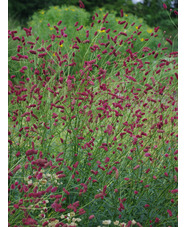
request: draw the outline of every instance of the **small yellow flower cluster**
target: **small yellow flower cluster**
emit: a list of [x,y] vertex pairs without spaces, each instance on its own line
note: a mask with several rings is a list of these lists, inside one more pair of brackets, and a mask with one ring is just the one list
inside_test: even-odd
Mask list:
[[105,32],[105,30],[96,30],[99,32]]
[[147,31],[148,33],[152,33],[153,29],[152,28],[148,28]]
[[141,42],[145,41],[144,40],[144,38],[141,38]]
[[43,15],[45,12],[43,9],[42,11],[39,12]]

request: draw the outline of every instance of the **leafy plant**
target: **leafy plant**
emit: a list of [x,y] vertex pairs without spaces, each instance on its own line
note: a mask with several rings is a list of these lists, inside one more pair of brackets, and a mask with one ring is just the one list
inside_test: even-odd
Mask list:
[[[36,13],[30,22],[29,27],[22,30],[8,30],[9,41],[14,49],[9,58],[8,90],[9,98],[9,110],[8,114],[9,124],[9,143],[8,147],[9,163],[8,169],[9,186],[9,226],[88,226],[109,225],[128,226],[133,225],[142,226],[177,226],[177,203],[178,171],[177,162],[178,158],[177,137],[178,102],[177,98],[178,68],[178,52],[172,50],[172,40],[164,37],[162,32],[157,27],[153,29],[147,26],[142,20],[132,15],[127,15],[121,10],[121,16],[116,17],[114,12],[110,14],[103,8],[94,12],[92,23],[88,24],[88,14],[83,10],[75,7],[59,8],[51,7],[49,11]],[[61,9],[60,16],[56,13]],[[78,24],[77,18],[82,22]]]

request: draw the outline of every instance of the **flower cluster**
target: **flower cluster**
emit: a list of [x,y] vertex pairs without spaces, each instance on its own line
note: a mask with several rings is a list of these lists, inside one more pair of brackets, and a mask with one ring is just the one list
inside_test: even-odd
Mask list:
[[[9,57],[9,79],[8,83],[9,109],[8,113],[9,127],[8,153],[9,161],[8,179],[9,203],[9,226],[25,225],[30,226],[52,226],[59,227],[111,225],[128,227],[132,225],[143,226],[158,224],[177,225],[178,155],[177,143],[178,139],[177,127],[178,111],[177,86],[178,80],[178,53],[170,50],[173,44],[170,37],[159,39],[159,27],[154,28],[152,34],[145,30],[145,34],[150,36],[142,41],[143,25],[138,23],[135,27],[121,9],[121,16],[118,21],[103,10],[94,14],[90,26],[85,29],[83,24],[78,21],[72,23],[70,27],[63,26],[63,18],[53,26],[54,30],[46,29],[51,33],[46,41],[36,34],[40,32],[36,28],[23,28],[24,36],[20,35],[16,30],[8,30],[8,38],[14,45],[14,55]],[[48,13],[41,10],[40,14],[43,18]],[[166,39],[170,47],[165,47],[163,39]],[[80,1],[81,9],[85,5]],[[112,26],[117,22],[117,29]]]

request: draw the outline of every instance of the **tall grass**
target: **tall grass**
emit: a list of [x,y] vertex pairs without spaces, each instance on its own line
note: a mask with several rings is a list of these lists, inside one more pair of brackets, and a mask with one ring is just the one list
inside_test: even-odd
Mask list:
[[[9,58],[9,147],[9,226],[105,226],[177,226],[177,175],[178,170],[177,163],[177,126],[178,110],[177,105],[178,53],[172,51],[172,41],[164,36],[161,30],[149,28],[143,21],[131,15],[126,15],[121,9],[121,17],[116,18],[114,14],[109,14],[102,9],[94,13],[91,24],[82,24],[88,16],[84,10],[75,7],[63,8],[53,8],[46,12],[35,14],[29,28],[24,28],[20,33],[9,29],[9,41],[14,47]],[[63,12],[60,19],[56,11]],[[75,15],[81,22],[77,23]]]

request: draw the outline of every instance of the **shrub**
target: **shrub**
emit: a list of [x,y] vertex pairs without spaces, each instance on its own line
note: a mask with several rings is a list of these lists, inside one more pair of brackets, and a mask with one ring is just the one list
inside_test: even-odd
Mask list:
[[[56,29],[53,27],[56,26],[59,21],[62,21],[62,26],[67,28],[69,32],[69,36],[73,37],[71,32],[74,27],[74,24],[78,21],[80,25],[87,26],[90,18],[90,14],[83,9],[78,7],[72,6],[67,7],[66,5],[65,5],[61,7],[57,6],[50,7],[49,10],[41,10],[33,14],[28,23],[29,28],[31,26],[33,30],[35,35],[40,37],[41,39],[45,39],[45,40],[49,38],[48,35],[52,32],[56,32]],[[60,34],[60,29],[58,32],[59,36]]]
[[[9,226],[93,226],[114,224],[124,226],[134,225],[139,226],[155,225],[160,226],[177,225],[177,174],[178,170],[177,163],[177,120],[178,116],[177,99],[177,72],[178,64],[177,59],[178,53],[172,51],[162,43],[155,46],[156,40],[160,41],[158,28],[154,28],[153,35],[143,30],[143,26],[139,28],[139,20],[132,26],[131,16],[128,22],[127,35],[123,34],[123,28],[127,23],[127,17],[121,13],[121,17],[115,22],[114,14],[108,15],[97,11],[91,25],[85,29],[83,25],[74,21],[65,30],[63,22],[53,21],[55,30],[51,30],[51,35],[46,31],[47,40],[41,38],[36,26],[22,29],[27,33],[23,36],[9,29],[9,39],[14,43],[18,54],[9,58],[9,110],[8,114],[9,124],[9,144],[8,148],[9,160],[9,169],[8,173],[9,183]],[[141,42],[140,30],[149,38]],[[167,44],[171,46],[173,42],[167,38]]]

